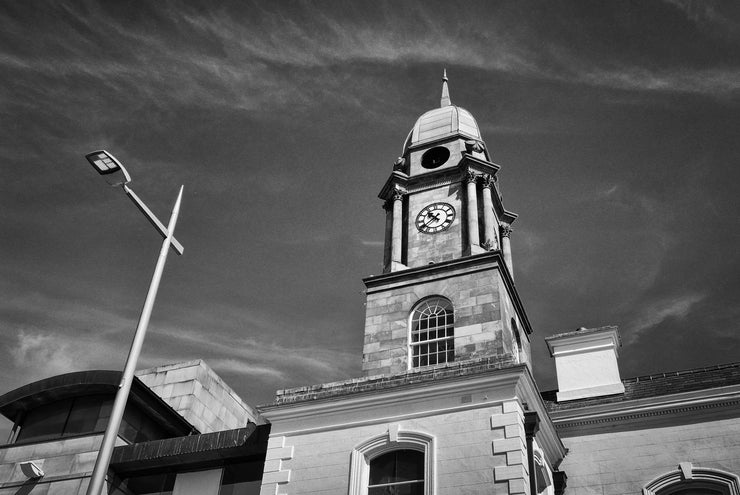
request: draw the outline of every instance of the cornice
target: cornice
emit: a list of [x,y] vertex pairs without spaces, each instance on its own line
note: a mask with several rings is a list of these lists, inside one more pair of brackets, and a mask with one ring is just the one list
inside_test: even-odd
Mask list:
[[551,412],[550,416],[559,431],[606,427],[618,423],[630,421],[649,421],[653,418],[665,417],[703,411],[709,411],[732,407],[737,410],[740,405],[740,385],[728,386],[689,392],[597,405]]
[[[425,148],[431,148],[431,145],[440,145],[449,142],[453,142],[462,139],[463,141],[470,140],[481,142],[484,141],[480,138],[458,130],[458,131],[438,137],[428,138],[426,140],[420,141],[404,149],[404,156],[410,153]],[[485,147],[487,157],[489,155]]]
[[[377,196],[383,200],[389,199],[392,190],[397,187],[407,192],[418,192],[428,189],[463,181],[463,177],[466,172],[472,172],[476,174],[495,176],[501,167],[494,163],[480,159],[463,152],[462,157],[456,166],[434,170],[419,175],[411,175],[398,171],[393,171]],[[502,221],[509,224],[513,223],[519,216],[515,213],[507,210],[503,205],[497,186],[493,185],[492,191],[496,194],[492,194],[493,204],[497,214]]]
[[393,171],[382,188],[378,196],[380,199],[385,200],[389,199],[391,192],[396,186],[400,186],[401,188],[405,189],[409,177],[405,173],[398,171]]
[[414,281],[421,276],[431,276],[437,274],[443,274],[451,269],[461,269],[477,267],[488,268],[492,264],[503,264],[503,257],[499,251],[490,251],[484,253],[440,262],[399,271],[386,273],[379,275],[372,275],[362,279],[368,289],[374,288],[378,286],[394,283],[400,283],[408,281]]
[[[522,364],[503,368],[486,370],[478,373],[446,377],[427,382],[410,382],[391,388],[316,399],[311,401],[260,406],[259,410],[272,424],[273,431],[282,435],[293,435],[313,433],[398,421],[427,416],[453,413],[457,411],[491,407],[507,400],[518,398],[541,417],[541,426],[537,439],[555,466],[565,456],[565,449],[548,414],[528,367]],[[472,402],[437,408],[420,407],[415,410],[410,406],[408,412],[391,413],[391,406],[401,404],[428,404],[428,400],[484,394],[481,402]],[[346,420],[354,415],[368,414],[372,416],[354,420]],[[335,418],[341,418],[343,422],[337,422]],[[310,422],[318,422],[313,427]]]
[[523,380],[518,383],[517,396],[526,401],[529,409],[538,413],[540,421],[539,426],[539,431],[536,438],[539,444],[547,456],[552,466],[556,468],[564,458],[567,451],[561,440],[554,423],[550,416],[529,368],[525,366],[526,370],[527,380]]
[[501,168],[501,166],[495,163],[483,160],[482,160],[467,153],[462,153],[462,158],[460,162],[460,166],[485,174],[495,175]]
[[471,273],[488,269],[495,268],[500,272],[504,283],[519,317],[527,334],[531,334],[533,330],[511,275],[500,250],[496,250],[437,263],[363,278],[368,294],[378,290],[383,290],[392,285],[400,287],[418,282],[418,278],[427,277],[444,278],[450,276],[450,272],[454,270],[466,270]]

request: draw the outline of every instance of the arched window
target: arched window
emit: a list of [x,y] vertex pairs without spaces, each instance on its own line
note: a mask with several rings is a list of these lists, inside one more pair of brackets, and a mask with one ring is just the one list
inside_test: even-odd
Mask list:
[[433,297],[421,301],[412,312],[410,323],[410,349],[412,368],[446,363],[454,361],[454,311],[450,301],[440,297]]
[[353,449],[350,464],[350,472],[349,495],[374,495],[387,494],[410,495],[433,495],[435,491],[435,438],[425,433],[399,430],[397,424],[387,432],[366,440]]
[[370,461],[370,467],[368,489],[368,495],[382,495],[392,493],[408,495],[423,495],[425,471],[424,460],[424,452],[416,450],[394,450],[379,456]]
[[689,462],[684,462],[679,464],[679,469],[665,474],[648,483],[643,490],[643,495],[740,495],[740,478],[734,474],[715,469],[695,467]]

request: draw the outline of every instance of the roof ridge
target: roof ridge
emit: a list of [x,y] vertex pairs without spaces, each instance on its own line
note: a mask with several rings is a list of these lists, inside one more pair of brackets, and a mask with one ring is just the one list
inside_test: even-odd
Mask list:
[[628,378],[622,380],[623,383],[631,382],[638,383],[641,381],[653,380],[657,378],[665,378],[669,376],[677,376],[689,374],[693,374],[711,371],[715,371],[730,368],[740,368],[740,362],[735,362],[731,363],[727,363],[694,368],[670,371]]

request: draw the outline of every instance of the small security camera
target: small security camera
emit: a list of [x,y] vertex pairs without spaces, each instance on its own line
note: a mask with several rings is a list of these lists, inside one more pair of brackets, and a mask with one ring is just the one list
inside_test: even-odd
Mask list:
[[32,479],[36,479],[40,478],[44,476],[44,472],[35,462],[31,461],[27,461],[20,464],[22,471],[27,478]]

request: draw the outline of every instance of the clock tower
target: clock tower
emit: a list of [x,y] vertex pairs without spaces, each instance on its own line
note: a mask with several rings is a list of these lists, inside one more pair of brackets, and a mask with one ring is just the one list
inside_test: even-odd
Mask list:
[[445,367],[472,360],[487,360],[492,366],[501,367],[530,362],[529,339],[531,328],[514,284],[509,238],[516,214],[505,209],[497,184],[498,165],[493,162],[475,119],[470,112],[451,103],[446,72],[443,77],[440,106],[419,116],[405,141],[402,154],[395,162],[392,171],[379,196],[384,202],[386,220],[383,274],[364,279],[367,289],[365,336],[363,352],[363,370],[366,375],[382,375],[436,367]]

